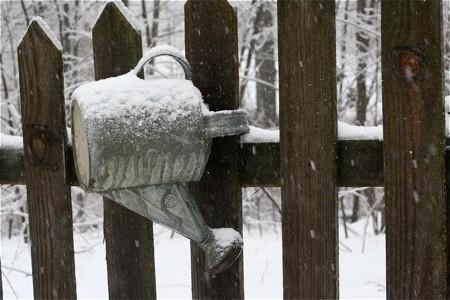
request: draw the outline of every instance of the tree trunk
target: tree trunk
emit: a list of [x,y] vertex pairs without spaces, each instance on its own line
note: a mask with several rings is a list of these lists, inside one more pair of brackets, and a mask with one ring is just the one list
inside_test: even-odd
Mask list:
[[[356,123],[359,125],[364,125],[366,122],[366,112],[368,103],[368,99],[366,83],[366,62],[367,58],[366,55],[368,51],[369,45],[369,40],[368,36],[364,32],[358,31],[356,35],[357,45],[359,52],[358,66],[357,70],[358,74],[357,79],[357,92],[356,115]],[[365,17],[367,5],[366,0],[357,0],[357,11],[362,23],[366,21]]]
[[[343,92],[343,86],[345,75],[345,65],[346,49],[347,27],[347,23],[345,22],[343,25],[341,43],[341,55],[340,60],[341,58],[341,64],[339,68],[337,76],[338,86],[338,113],[341,113],[341,110],[346,110],[342,108],[345,104],[346,98],[348,97],[344,97]],[[348,21],[347,20],[348,18],[349,4],[349,0],[346,0],[345,5],[344,12],[345,10],[344,17],[344,21]],[[337,6],[338,8],[341,6]]]
[[[366,121],[366,114],[368,102],[368,99],[366,83],[366,69],[367,65],[366,62],[367,58],[366,55],[368,51],[369,45],[369,40],[368,36],[364,32],[358,31],[356,35],[357,44],[359,59],[358,57],[357,80],[357,90],[356,113],[356,125],[365,125]],[[357,12],[363,24],[366,20],[365,16],[366,12],[367,4],[366,0],[357,0]],[[356,222],[358,219],[359,207],[360,207],[359,202],[360,200],[358,196],[354,196],[353,201],[353,210],[351,220],[352,222]]]
[[141,8],[142,12],[141,15],[143,19],[143,21],[145,25],[145,35],[147,47],[150,47],[151,41],[150,34],[149,21],[147,17],[147,11],[146,4],[146,0],[141,0]]
[[154,0],[153,18],[152,23],[151,39],[151,43],[149,45],[150,47],[154,47],[156,44],[156,39],[158,34],[159,28],[159,22],[160,4],[160,0]]
[[[158,34],[159,26],[160,0],[153,0],[153,9],[152,26],[150,31],[148,15],[147,16],[146,0],[142,0],[141,3],[142,13],[142,17],[144,21],[145,25],[145,38],[147,47],[150,48],[156,46],[156,38]],[[147,64],[151,67],[148,70],[149,75],[154,73],[153,66],[154,68],[154,61],[152,60]]]
[[262,2],[259,6],[254,26],[255,28],[254,33],[263,36],[262,45],[257,45],[255,55],[256,78],[259,80],[256,83],[257,115],[257,124],[263,127],[273,127],[278,126],[278,121],[276,113],[276,93],[275,86],[276,76],[274,50],[274,40],[273,33],[269,33],[266,31],[272,31],[273,24],[272,5],[270,2]]

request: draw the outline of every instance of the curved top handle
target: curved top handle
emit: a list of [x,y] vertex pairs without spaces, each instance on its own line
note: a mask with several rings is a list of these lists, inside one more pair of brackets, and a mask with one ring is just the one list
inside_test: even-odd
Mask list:
[[145,53],[136,66],[132,71],[133,74],[136,75],[141,71],[146,63],[150,61],[159,56],[170,56],[181,65],[185,74],[185,79],[191,80],[191,68],[188,62],[182,53],[176,48],[172,46],[166,45],[160,45],[162,46],[157,46],[151,49]]

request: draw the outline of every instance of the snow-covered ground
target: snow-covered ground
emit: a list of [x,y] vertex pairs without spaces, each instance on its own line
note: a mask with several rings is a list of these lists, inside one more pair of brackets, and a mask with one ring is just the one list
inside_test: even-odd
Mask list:
[[[374,236],[371,230],[371,226],[368,226],[364,253],[362,253],[365,220],[355,223],[350,225],[349,238],[345,239],[341,229],[340,252],[340,292],[341,298],[366,299],[380,299],[385,298],[385,242],[384,235]],[[250,234],[244,231],[244,266],[245,294],[247,299],[282,299],[282,279],[281,236],[274,233],[266,233],[261,237],[256,230]],[[171,240],[171,232],[159,226],[155,226],[155,241],[158,299],[191,299],[190,282],[190,266],[189,241],[175,234]],[[107,287],[105,253],[102,236],[91,233],[75,233],[75,238],[77,287],[79,299],[107,299]],[[25,273],[31,273],[30,253],[27,245],[23,244],[20,238],[15,238],[11,240],[3,239],[1,247],[1,256],[3,280],[4,299],[21,299],[32,298],[32,279],[30,275]]]

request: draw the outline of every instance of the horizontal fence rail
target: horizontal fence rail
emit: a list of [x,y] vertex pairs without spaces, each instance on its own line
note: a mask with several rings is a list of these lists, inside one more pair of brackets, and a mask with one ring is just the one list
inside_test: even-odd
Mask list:
[[[383,141],[373,140],[342,140],[337,142],[336,148],[337,172],[337,185],[341,187],[379,187],[383,186]],[[258,186],[275,187],[280,186],[281,175],[280,174],[280,154],[279,143],[241,143],[240,181],[241,187],[254,187]],[[25,167],[22,147],[8,148],[0,149],[0,184],[25,184]],[[70,144],[68,147],[68,179],[72,186],[79,186],[71,153],[72,151]],[[450,176],[450,148],[446,152],[447,159],[446,164],[447,176]]]

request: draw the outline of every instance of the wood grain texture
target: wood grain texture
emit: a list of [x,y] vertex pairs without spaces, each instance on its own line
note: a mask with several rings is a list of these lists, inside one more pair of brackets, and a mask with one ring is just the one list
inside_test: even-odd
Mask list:
[[[337,172],[336,177],[337,185],[341,187],[370,187],[383,186],[383,142],[372,140],[343,140],[337,142],[336,154]],[[242,187],[257,186],[280,186],[281,181],[280,166],[280,148],[278,143],[245,143],[241,147],[240,183]]]
[[[450,296],[450,259],[449,257],[450,241],[450,191],[450,152],[446,151],[445,159],[446,163],[446,210],[447,208],[446,214],[447,218],[446,219],[446,238],[447,244],[446,242],[447,258],[446,256],[447,262],[447,279],[446,277],[447,283],[447,292],[446,290],[447,296],[447,300]],[[448,151],[448,146],[447,149]]]
[[[105,198],[104,205],[104,232],[106,243],[106,253],[108,276],[109,299],[156,299],[156,294],[153,233],[152,222],[110,200]],[[96,80],[102,79],[123,74],[131,70],[142,56],[141,35],[128,22],[114,2],[109,2],[104,8],[93,29],[93,44],[95,71]]]
[[442,1],[382,1],[382,53],[384,144],[386,215],[386,225],[387,295],[388,299],[447,299],[447,271],[448,263],[446,237],[446,219],[448,214],[445,195],[445,169],[443,72]]
[[[362,187],[383,186],[383,142],[370,140],[357,140],[351,141],[347,140],[337,141],[337,185],[343,187]],[[280,148],[278,143],[246,143],[241,144],[240,155],[240,170],[239,172],[241,187],[260,186],[280,186]],[[23,154],[23,149],[4,149],[0,148],[0,184],[21,184],[25,183],[25,170]],[[68,177],[69,181],[72,186],[79,186],[72,155],[72,149],[70,145],[68,147]],[[450,162],[447,163],[447,174],[450,170]]]
[[[337,185],[341,187],[380,187],[384,185],[383,154],[383,142],[371,140],[343,140],[337,142]],[[280,170],[280,151],[278,143],[247,143],[241,144],[240,157],[240,182],[242,187],[247,187],[266,186],[273,187],[280,186],[281,179]],[[25,184],[25,164],[23,154],[23,149],[0,149],[0,184]],[[67,150],[68,162],[67,175],[69,182],[72,186],[79,186],[72,155],[72,147],[68,145]],[[448,178],[450,178],[450,160],[446,160],[446,173]],[[450,156],[450,151],[447,147],[446,156]]]
[[316,1],[278,1],[278,15],[279,55],[280,115],[281,190],[282,200],[283,276],[284,299],[332,299],[338,297],[337,201],[336,184],[336,137],[337,133],[336,110],[335,0],[318,0]]
[[[192,68],[192,79],[194,84],[201,92],[205,101],[213,111],[231,109],[239,107],[238,92],[238,61],[237,22],[234,10],[225,0],[212,1],[190,0],[185,5],[185,28],[186,54]],[[239,137],[214,138],[212,145],[211,154],[203,177],[198,184],[193,184],[191,190],[208,225],[212,227],[232,227],[242,233],[242,201],[241,189],[239,181]],[[242,256],[229,270],[212,277],[205,273],[204,255],[201,249],[191,243],[192,289],[194,299],[244,299]]]
[[383,186],[384,181],[383,174],[383,142],[375,140],[342,140],[337,142],[336,154],[337,160],[337,172],[336,177],[337,185],[341,187],[370,187]]
[[66,153],[67,137],[65,119],[63,68],[62,53],[51,40],[38,21],[33,20],[30,24],[26,33],[18,48],[21,106],[25,164],[26,168],[27,201],[29,213],[34,299],[76,299],[76,289],[73,242],[72,215],[70,189],[67,178],[66,167],[67,158]]
[[245,143],[241,145],[241,150],[240,173],[239,171],[241,185],[244,187],[257,186],[280,186],[280,148],[279,143]]

